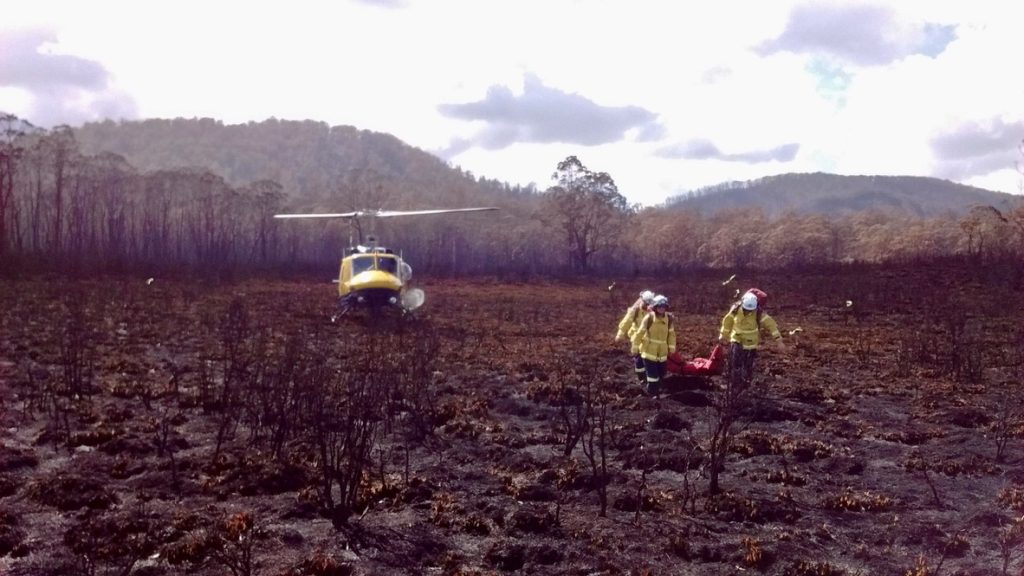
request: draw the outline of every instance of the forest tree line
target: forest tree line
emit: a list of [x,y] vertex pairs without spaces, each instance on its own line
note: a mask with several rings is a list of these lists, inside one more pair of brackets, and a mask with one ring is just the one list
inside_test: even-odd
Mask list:
[[401,252],[419,273],[435,275],[564,275],[584,273],[645,274],[710,267],[728,268],[810,266],[841,262],[917,261],[958,255],[976,262],[1019,260],[1024,253],[1024,205],[1010,210],[978,205],[965,215],[922,218],[871,210],[842,216],[791,213],[771,218],[761,209],[727,209],[709,216],[672,206],[641,209],[628,203],[609,173],[591,170],[573,155],[555,165],[551,186],[544,190],[515,188],[455,170],[451,177],[415,182],[369,167],[346,167],[327,181],[319,198],[299,197],[273,178],[236,186],[207,168],[183,167],[140,171],[119,154],[85,154],[69,126],[41,130],[9,114],[0,116],[0,265],[6,273],[54,270],[151,273],[178,270],[210,273],[262,271],[331,271],[359,231],[342,221],[296,221],[273,219],[274,213],[320,209],[330,205],[331,210],[452,208],[483,205],[500,207],[500,212],[382,220],[371,230],[384,244]]

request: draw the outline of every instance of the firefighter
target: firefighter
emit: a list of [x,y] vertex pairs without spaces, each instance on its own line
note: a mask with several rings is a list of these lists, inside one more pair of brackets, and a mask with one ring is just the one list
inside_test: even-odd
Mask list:
[[661,380],[665,373],[668,356],[676,350],[676,337],[673,325],[673,318],[668,312],[668,298],[663,295],[658,295],[653,298],[650,306],[651,310],[643,319],[635,331],[633,337],[633,342],[643,362],[645,373],[646,387],[645,391],[648,395],[655,396],[659,393]]
[[630,339],[631,347],[630,353],[633,358],[634,370],[637,378],[642,386],[645,381],[645,371],[643,361],[638,352],[636,345],[632,343],[632,337],[637,327],[648,311],[648,307],[656,295],[650,290],[645,290],[640,293],[638,298],[628,309],[618,325],[618,329],[613,341],[620,342],[624,336]]
[[760,290],[750,289],[730,309],[723,318],[719,334],[719,343],[724,346],[728,344],[729,348],[727,370],[728,382],[739,390],[744,389],[751,384],[753,377],[754,365],[762,331],[771,334],[781,352],[787,350],[775,320],[763,310],[768,296]]

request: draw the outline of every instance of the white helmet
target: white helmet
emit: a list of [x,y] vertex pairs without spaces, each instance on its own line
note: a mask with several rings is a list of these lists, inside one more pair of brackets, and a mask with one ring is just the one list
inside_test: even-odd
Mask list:
[[650,304],[656,296],[651,290],[645,290],[640,293],[640,299],[646,304]]
[[742,297],[741,301],[741,305],[743,309],[748,311],[752,311],[757,309],[758,303],[756,295],[751,292],[746,292]]
[[668,305],[668,298],[665,296],[660,294],[655,296],[652,300],[651,305],[653,307],[665,306],[666,308]]

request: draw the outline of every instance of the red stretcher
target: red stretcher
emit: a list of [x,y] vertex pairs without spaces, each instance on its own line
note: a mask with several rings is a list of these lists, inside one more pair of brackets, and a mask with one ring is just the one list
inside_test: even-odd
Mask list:
[[726,351],[722,346],[716,344],[712,350],[709,358],[696,358],[686,361],[677,351],[668,356],[666,369],[669,373],[686,376],[708,376],[719,375],[723,373],[726,365]]

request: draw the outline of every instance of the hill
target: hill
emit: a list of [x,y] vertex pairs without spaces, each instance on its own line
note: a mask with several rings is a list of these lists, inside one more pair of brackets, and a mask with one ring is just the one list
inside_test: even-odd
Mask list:
[[1022,199],[1014,195],[986,190],[934,178],[906,176],[845,176],[822,173],[805,174],[785,174],[743,182],[730,182],[702,189],[671,198],[666,204],[669,208],[693,208],[707,215],[724,209],[759,207],[770,217],[789,212],[841,215],[868,210],[885,210],[920,217],[929,217],[964,214],[974,205],[990,205],[1003,210],[1019,205]]
[[[507,192],[521,192],[525,190],[480,178],[448,165],[438,157],[406,144],[391,135],[313,121],[288,121],[273,119],[229,126],[216,119],[177,119],[130,121],[89,123],[75,130],[75,135],[85,153],[111,152],[124,156],[137,170],[148,171],[180,167],[201,167],[216,173],[235,187],[266,179],[278,182],[297,204],[307,208],[338,208],[337,191],[344,186],[382,187],[389,208],[404,205],[433,205],[438,202],[472,203],[499,199]],[[393,197],[400,190],[401,198]]]
[[[444,205],[492,204],[515,205],[520,198],[534,196],[534,188],[514,186],[470,174],[391,135],[313,121],[268,120],[231,126],[210,118],[191,119],[186,118],[89,123],[74,131],[84,153],[94,154],[105,151],[120,154],[141,172],[187,166],[209,169],[237,187],[266,178],[282,185],[294,208],[333,210],[368,206],[341,206],[352,201],[353,188],[377,190],[354,201],[396,208]],[[1003,211],[1021,203],[1019,197],[933,178],[905,176],[845,176],[817,173],[776,175],[746,182],[725,182],[668,199],[667,208],[693,208],[708,215],[729,208],[760,207],[770,218],[791,211],[807,214],[843,215],[869,210],[881,210],[921,217],[962,215],[975,205],[991,205]]]

